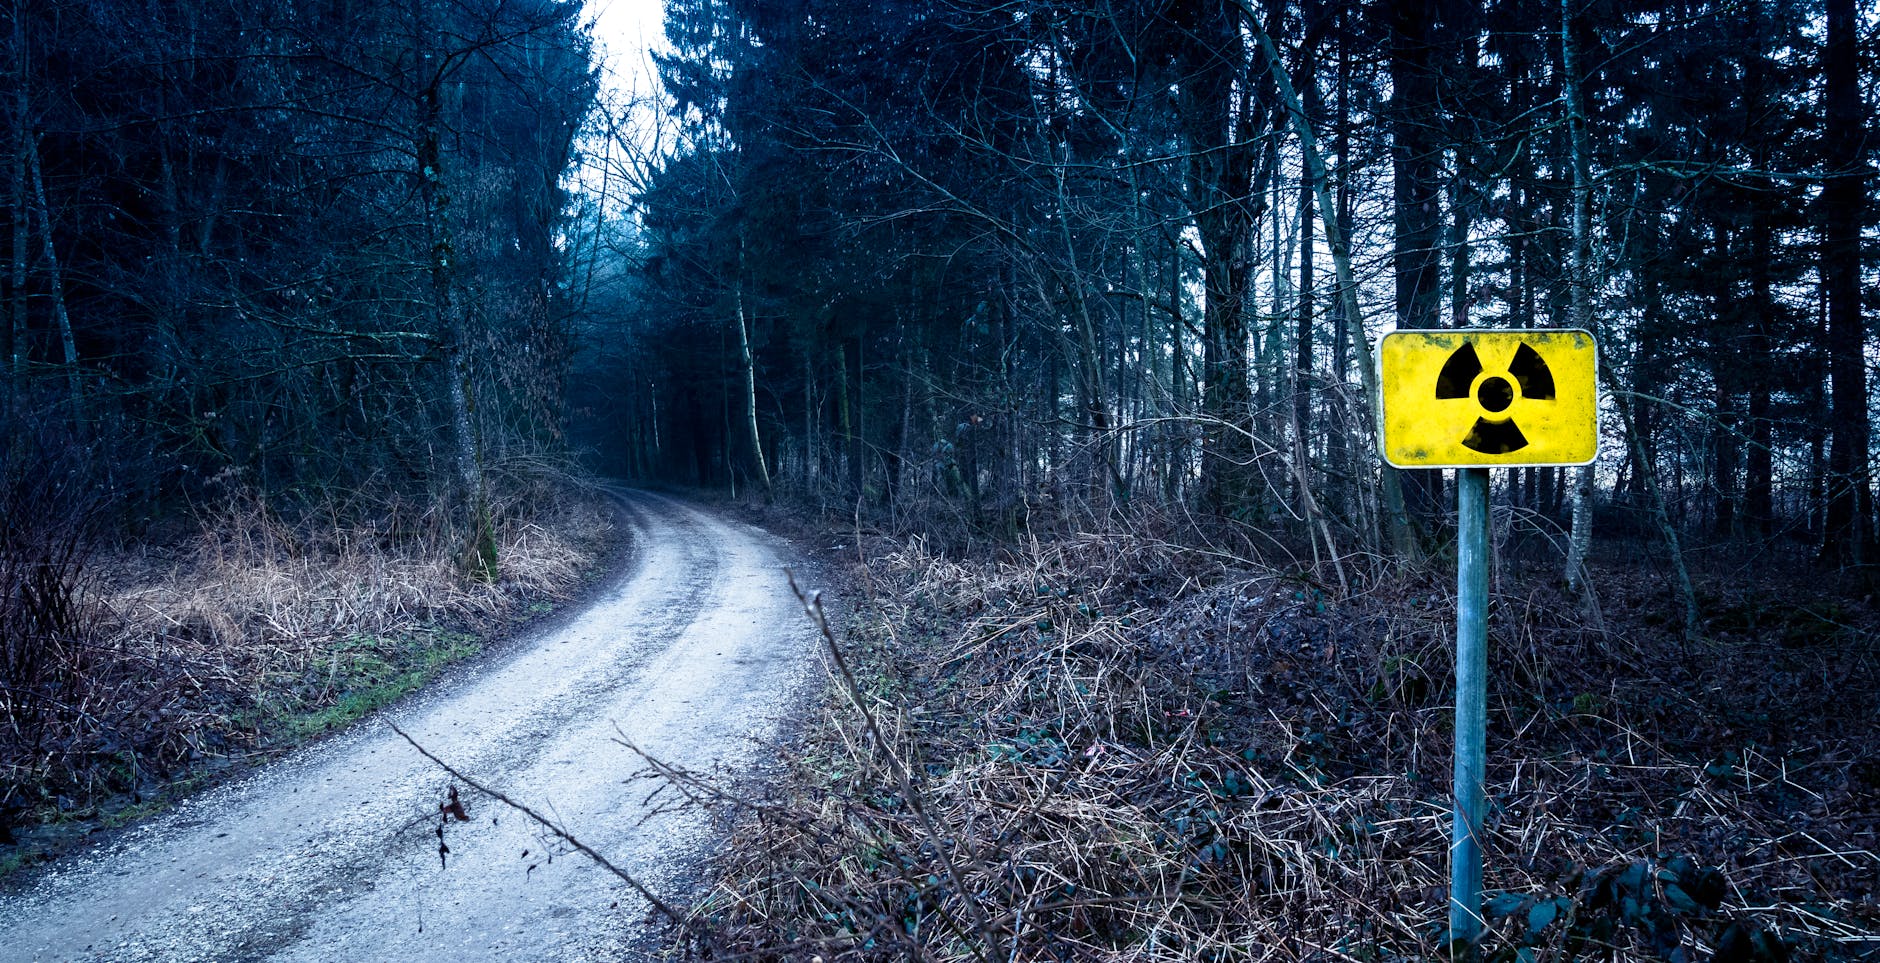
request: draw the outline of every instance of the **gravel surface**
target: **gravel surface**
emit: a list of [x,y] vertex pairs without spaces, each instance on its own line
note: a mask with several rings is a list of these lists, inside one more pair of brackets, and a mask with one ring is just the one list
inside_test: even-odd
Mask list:
[[634,558],[589,608],[498,658],[254,773],[199,796],[92,849],[61,859],[0,900],[0,960],[246,960],[565,961],[638,958],[647,951],[647,905],[615,877],[548,838],[521,815],[464,787],[470,821],[447,824],[448,865],[439,865],[439,809],[452,780],[385,725],[390,719],[453,768],[551,817],[658,893],[685,896],[714,837],[713,816],[647,800],[654,783],[628,780],[644,763],[616,741],[622,734],[660,760],[697,770],[747,771],[800,693],[815,651],[810,629],[781,574],[792,555],[782,541],[668,498],[623,492]]

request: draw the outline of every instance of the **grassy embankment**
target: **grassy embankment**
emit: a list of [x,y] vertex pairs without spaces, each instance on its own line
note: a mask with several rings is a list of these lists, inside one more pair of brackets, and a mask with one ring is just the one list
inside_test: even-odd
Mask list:
[[112,551],[74,549],[51,614],[13,620],[40,632],[13,634],[35,646],[36,660],[8,650],[12,675],[32,680],[30,691],[9,693],[0,730],[0,873],[51,854],[80,834],[138,819],[237,767],[334,730],[418,688],[523,620],[550,611],[593,574],[613,543],[613,511],[605,496],[566,481],[512,487],[493,510],[501,570],[493,581],[472,576],[436,506],[413,507],[389,501],[372,512],[307,513],[290,523],[251,499],[235,499],[202,514],[193,533],[160,545],[139,544]]

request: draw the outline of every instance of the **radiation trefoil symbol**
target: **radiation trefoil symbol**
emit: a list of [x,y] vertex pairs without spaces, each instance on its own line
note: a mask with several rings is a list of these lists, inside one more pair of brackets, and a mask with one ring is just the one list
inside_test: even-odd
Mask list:
[[1479,329],[1401,330],[1385,335],[1379,345],[1382,453],[1388,463],[1400,468],[1569,465],[1590,464],[1597,451],[1597,349],[1590,332],[1570,329],[1489,330]]
[[1481,453],[1495,455],[1511,453],[1527,447],[1529,441],[1508,411],[1518,394],[1521,399],[1553,401],[1555,397],[1554,379],[1545,361],[1528,343],[1519,344],[1505,375],[1486,372],[1473,343],[1465,343],[1451,354],[1438,375],[1435,386],[1435,397],[1444,400],[1473,398],[1482,411],[1461,441],[1462,446]]

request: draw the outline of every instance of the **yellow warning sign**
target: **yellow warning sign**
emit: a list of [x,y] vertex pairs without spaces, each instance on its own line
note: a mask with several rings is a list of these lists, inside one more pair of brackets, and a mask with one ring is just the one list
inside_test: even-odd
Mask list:
[[1383,336],[1379,349],[1382,401],[1382,448],[1385,461],[1399,468],[1578,465],[1590,463],[1597,453],[1597,349],[1591,333],[1576,329],[1520,330],[1399,330]]

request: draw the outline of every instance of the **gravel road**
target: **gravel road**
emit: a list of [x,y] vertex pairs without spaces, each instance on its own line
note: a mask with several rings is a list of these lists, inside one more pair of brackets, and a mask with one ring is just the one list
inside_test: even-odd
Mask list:
[[561,961],[634,959],[644,955],[647,905],[616,879],[493,800],[464,790],[470,820],[447,825],[448,866],[440,866],[437,811],[452,780],[385,725],[392,720],[437,756],[473,778],[550,816],[656,892],[684,894],[713,839],[714,820],[698,810],[673,811],[648,797],[653,784],[628,778],[644,764],[616,741],[622,733],[656,758],[695,770],[744,771],[757,764],[812,666],[814,639],[780,572],[791,556],[782,541],[668,498],[625,492],[633,559],[589,608],[355,727],[191,800],[92,849],[63,858],[0,899],[0,960]]

